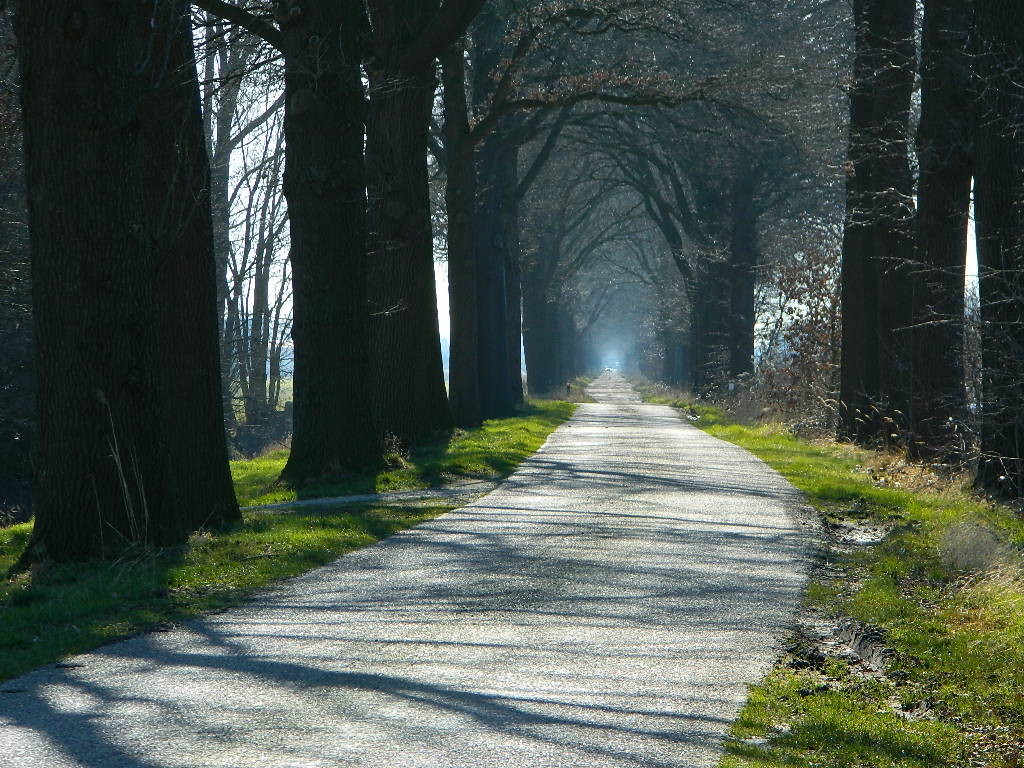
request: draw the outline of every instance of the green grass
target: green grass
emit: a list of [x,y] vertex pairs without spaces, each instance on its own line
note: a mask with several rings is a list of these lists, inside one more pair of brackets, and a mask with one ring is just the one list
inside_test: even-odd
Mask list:
[[[271,582],[298,574],[449,510],[450,505],[411,508],[305,509],[300,513],[247,513],[240,525],[224,532],[195,534],[186,545],[116,562],[96,562],[48,566],[43,570],[0,583],[0,681],[138,631],[237,604],[241,599]],[[0,529],[0,572],[11,566],[27,539],[30,524]]]
[[416,448],[408,456],[394,456],[393,466],[374,475],[354,476],[313,483],[298,490],[279,484],[277,479],[287,460],[287,451],[277,451],[256,459],[232,462],[232,472],[240,504],[247,506],[354,494],[430,488],[460,480],[500,478],[506,476],[542,445],[553,430],[571,416],[576,406],[571,403],[555,401],[531,401],[515,417],[485,422],[482,427],[470,430],[457,430],[451,438]]
[[[126,635],[233,605],[261,587],[334,560],[341,555],[448,511],[452,505],[438,504],[406,508],[304,508],[293,512],[244,514],[242,523],[224,531],[198,533],[184,546],[111,561],[48,566],[0,583],[0,681]],[[456,433],[451,440],[417,449],[396,468],[371,477],[352,478],[303,490],[301,497],[425,487],[464,478],[505,476],[544,443],[549,434],[574,412],[574,404],[541,401],[527,406],[517,417],[489,422],[478,429]],[[243,504],[294,499],[297,493],[273,486],[287,456],[279,453],[252,461],[232,463],[238,494]],[[0,574],[8,571],[28,541],[32,523],[0,528]]]
[[[886,678],[873,679],[854,672],[842,658],[832,657],[821,667],[808,667],[789,652],[764,682],[754,688],[729,741],[721,768],[781,768],[789,765],[828,768],[936,768],[972,765],[1005,768],[1024,767],[1024,522],[1005,506],[993,504],[954,484],[913,482],[924,470],[887,474],[884,468],[893,458],[829,441],[798,440],[781,425],[744,426],[719,409],[660,399],[699,416],[695,424],[711,434],[744,447],[767,462],[801,490],[826,522],[855,520],[889,529],[882,542],[845,553],[833,549],[825,554],[829,567],[810,583],[804,600],[810,608],[880,628],[895,654]],[[923,720],[906,719],[905,712],[926,701],[930,712]]]
[[[854,677],[840,665],[834,665],[827,675],[778,667],[758,686],[754,688],[726,744],[727,752],[721,763],[722,768],[778,768],[782,766],[814,766],[820,768],[886,767],[891,768],[934,768],[938,766],[956,765],[963,752],[962,739],[953,725],[930,721],[908,722],[885,708],[885,702],[892,693],[891,686],[882,681]],[[771,736],[767,744],[749,741],[752,737]]]

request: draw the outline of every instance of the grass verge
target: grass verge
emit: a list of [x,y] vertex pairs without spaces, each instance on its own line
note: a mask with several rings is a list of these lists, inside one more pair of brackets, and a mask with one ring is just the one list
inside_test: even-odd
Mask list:
[[390,467],[374,475],[354,476],[309,484],[297,491],[276,481],[288,457],[287,450],[277,451],[256,459],[232,462],[232,472],[240,504],[247,506],[356,494],[430,488],[460,480],[503,478],[542,445],[553,430],[571,416],[576,406],[571,403],[556,401],[531,401],[515,417],[485,422],[483,426],[470,430],[456,430],[451,438],[420,446],[407,455],[393,455]]
[[[753,689],[727,744],[721,768],[776,768],[802,766],[826,768],[939,768],[948,767],[1021,768],[1024,756],[1024,521],[1005,506],[991,503],[952,482],[937,483],[929,470],[911,467],[893,471],[894,457],[831,442],[797,439],[781,425],[743,426],[718,409],[660,398],[648,399],[683,407],[698,426],[759,456],[801,490],[820,514],[827,534],[822,560],[806,592],[804,619],[834,627],[841,622],[867,629],[888,657],[883,669],[872,669],[840,643],[818,644],[798,635],[772,673]],[[857,531],[873,534],[858,540]]]
[[[287,512],[244,513],[242,523],[225,531],[196,533],[185,546],[127,557],[119,561],[53,565],[0,582],[0,680],[6,680],[70,654],[79,653],[124,636],[234,605],[256,590],[278,580],[294,576],[452,509],[449,503],[405,507],[309,507]],[[377,475],[311,487],[300,493],[303,498],[425,487],[465,478],[492,478],[506,475],[543,444],[551,432],[574,413],[575,405],[559,402],[534,402],[515,417],[488,422],[478,429],[457,432],[450,440],[423,447],[400,459],[399,466]],[[248,462],[234,462],[232,467],[241,504],[251,504],[296,499],[296,492],[274,486],[287,455],[281,453]],[[31,533],[31,523],[0,528],[0,573],[6,572],[23,549]]]
[[[200,532],[183,546],[116,561],[56,565],[0,583],[0,680],[8,679],[70,654],[83,652],[117,638],[234,605],[255,590],[277,580],[296,575],[450,510],[448,505],[403,508],[305,508],[300,512],[246,514],[241,525],[219,533]],[[10,566],[23,547],[31,527],[26,524],[0,529],[0,573]]]

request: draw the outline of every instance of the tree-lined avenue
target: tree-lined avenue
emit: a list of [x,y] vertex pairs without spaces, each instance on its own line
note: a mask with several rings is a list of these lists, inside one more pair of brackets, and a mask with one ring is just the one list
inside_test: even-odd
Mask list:
[[794,514],[800,498],[785,481],[748,453],[694,429],[668,407],[642,404],[618,373],[606,373],[589,390],[597,403],[587,404],[501,487],[475,503],[285,584],[247,606],[164,632],[144,635],[0,685],[0,750],[19,767],[112,766],[488,766],[714,766],[723,737],[748,689],[770,668],[797,605],[807,563],[803,530]]

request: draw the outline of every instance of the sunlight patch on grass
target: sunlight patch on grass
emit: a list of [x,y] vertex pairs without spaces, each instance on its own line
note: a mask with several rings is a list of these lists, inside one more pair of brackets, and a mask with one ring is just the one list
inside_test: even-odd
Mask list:
[[501,478],[508,475],[525,459],[541,447],[551,433],[574,413],[576,404],[556,401],[532,401],[513,417],[485,422],[481,427],[469,430],[458,430],[448,439],[417,447],[410,454],[399,459],[396,466],[373,475],[341,478],[312,483],[298,490],[279,484],[278,477],[287,460],[287,450],[277,451],[256,459],[232,462],[232,472],[240,505],[250,506],[346,495],[430,488],[462,480]]
[[[11,678],[70,654],[84,652],[103,643],[168,622],[176,622],[201,613],[234,605],[256,590],[278,580],[294,576],[450,510],[448,505],[409,508],[305,509],[300,513],[247,513],[241,524],[225,531],[196,533],[185,546],[142,554],[115,562],[92,562],[53,566],[0,583],[0,680]],[[0,530],[0,567],[12,563],[27,537],[28,525]]]
[[853,766],[879,768],[929,768],[955,764],[963,752],[962,743],[953,726],[931,721],[908,722],[883,705],[892,691],[885,682],[854,678],[840,670],[834,670],[840,679],[827,685],[817,673],[776,668],[762,683],[754,688],[726,743],[726,753],[721,762],[721,768],[780,768],[784,766],[814,766],[818,768],[849,768]]
[[[185,546],[140,554],[117,561],[51,565],[0,583],[0,681],[128,634],[235,604],[257,589],[275,581],[302,573],[451,509],[450,503],[404,508],[310,508],[278,513],[244,513],[242,523],[226,530],[196,533]],[[513,418],[490,421],[478,429],[456,432],[450,440],[417,448],[395,468],[373,476],[347,478],[304,488],[300,494],[275,485],[288,453],[280,450],[250,461],[231,462],[236,491],[243,505],[367,492],[425,488],[457,480],[504,477],[543,444],[552,431],[572,415],[576,405],[560,402],[533,402]],[[0,573],[6,572],[26,545],[33,526],[29,523],[0,528]]]

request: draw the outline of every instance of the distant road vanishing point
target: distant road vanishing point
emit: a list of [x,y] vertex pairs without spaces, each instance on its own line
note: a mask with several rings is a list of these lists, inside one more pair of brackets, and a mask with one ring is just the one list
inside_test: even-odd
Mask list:
[[770,669],[793,618],[809,565],[807,536],[794,515],[801,498],[782,478],[749,454],[693,428],[668,407],[644,405],[621,375],[609,371],[588,389],[593,398],[503,485],[477,502],[285,583],[239,608],[192,622],[172,631],[143,635],[0,684],[0,763],[11,768],[342,768],[628,768],[695,768],[716,765],[724,737],[751,685]]

